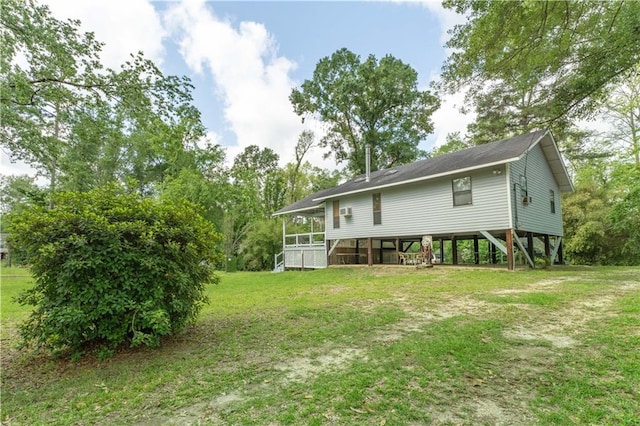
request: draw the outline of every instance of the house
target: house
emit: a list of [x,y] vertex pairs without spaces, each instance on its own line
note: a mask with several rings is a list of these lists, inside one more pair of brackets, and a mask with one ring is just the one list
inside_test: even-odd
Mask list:
[[356,177],[338,186],[315,193],[274,213],[274,215],[292,215],[306,218],[312,225],[311,232],[287,235],[283,219],[283,252],[276,256],[276,265],[281,268],[324,268],[331,264],[348,263],[384,264],[401,262],[425,237],[439,245],[439,260],[445,260],[444,246],[448,244],[451,255],[450,263],[458,264],[458,243],[463,240],[473,241],[474,263],[479,263],[479,243],[486,244],[489,259],[482,260],[495,264],[497,256],[505,256],[508,269],[515,269],[514,251],[533,267],[535,241],[551,262],[562,259],[562,238],[563,234],[561,194],[574,190],[554,137],[547,129],[527,134]]

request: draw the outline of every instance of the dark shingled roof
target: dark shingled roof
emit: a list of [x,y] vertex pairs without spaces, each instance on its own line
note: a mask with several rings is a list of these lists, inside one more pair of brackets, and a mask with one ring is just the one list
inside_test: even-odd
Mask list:
[[320,197],[329,192],[335,188],[330,188],[328,189],[322,190],[312,194],[288,206],[273,213],[273,215],[278,215],[286,213],[300,212],[304,211],[315,210],[315,208],[323,208],[325,204],[321,201],[312,201],[316,198]]
[[547,130],[540,130],[534,132],[490,143],[396,167],[397,168],[379,170],[371,173],[369,182],[367,182],[364,175],[358,176],[338,186],[315,193],[274,213],[276,215],[306,210],[321,206],[325,199],[341,195],[370,190],[380,187],[393,186],[440,176],[487,166],[494,164],[501,164],[518,158],[524,154],[546,134]]

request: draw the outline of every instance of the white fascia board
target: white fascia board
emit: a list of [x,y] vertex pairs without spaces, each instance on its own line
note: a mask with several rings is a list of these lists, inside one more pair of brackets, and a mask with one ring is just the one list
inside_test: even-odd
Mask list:
[[510,175],[511,171],[508,163],[507,162],[505,172],[506,176],[507,194],[509,221],[509,229],[514,229],[513,224],[513,207],[512,203],[516,200],[512,200],[511,179]]
[[347,192],[339,193],[313,199],[313,201],[324,201],[328,199],[365,192],[377,190],[391,187],[429,180],[447,176],[490,167],[515,161],[519,159],[519,157],[512,158],[470,167],[440,173],[436,174],[402,181],[393,183],[349,191]]
[[292,210],[279,213],[273,213],[272,216],[276,216],[294,213],[304,212],[306,211],[319,209],[324,208],[324,204],[317,204],[319,205],[309,207]]
[[552,144],[556,155],[559,160],[563,172],[568,182],[569,190],[564,192],[574,192],[575,188],[572,182],[565,164],[564,161],[553,136],[550,132],[547,132],[552,140]]

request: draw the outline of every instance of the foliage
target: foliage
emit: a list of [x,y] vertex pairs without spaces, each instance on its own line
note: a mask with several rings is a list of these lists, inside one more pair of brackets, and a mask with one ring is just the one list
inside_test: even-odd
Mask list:
[[619,253],[615,263],[619,264],[640,265],[640,165],[634,164],[622,164],[616,168],[612,174],[614,184],[619,188],[616,192],[617,197],[611,207],[608,218],[611,223],[611,227],[616,239],[616,243]]
[[0,176],[0,213],[5,214],[22,210],[32,205],[40,205],[42,206],[46,204],[46,195],[44,191],[35,184],[35,178],[24,175],[22,176]]
[[268,219],[253,223],[242,243],[239,250],[243,257],[245,270],[256,271],[273,269],[274,265],[274,255],[282,250],[282,227],[280,221],[272,219]]
[[19,303],[36,306],[29,318],[20,328],[25,344],[55,351],[69,350],[78,357],[84,349],[95,347],[105,355],[122,344],[156,346],[161,336],[177,332],[195,320],[203,304],[207,302],[205,284],[218,281],[211,271],[220,258],[215,249],[219,237],[189,204],[160,202],[129,194],[113,186],[84,193],[61,193],[56,196],[56,207],[52,209],[34,207],[14,219],[11,229],[14,245],[26,252],[36,283],[19,297]]
[[566,236],[565,247],[567,256],[573,263],[584,264],[607,264],[636,265],[640,264],[640,251],[638,243],[640,242],[640,224],[638,220],[640,209],[640,170],[632,164],[618,164],[608,161],[595,161],[582,166],[577,177],[575,193],[565,195],[563,199],[563,218]]
[[592,184],[588,185],[585,184],[577,187],[575,192],[566,196],[563,200],[563,216],[566,238],[564,246],[568,258],[575,264],[606,264],[613,253],[609,249],[615,248],[615,240],[610,239],[609,225],[607,218],[609,209],[606,191]]
[[70,111],[80,100],[80,93],[87,97],[95,96],[101,89],[102,82],[94,78],[102,67],[97,57],[102,45],[90,33],[82,34],[78,32],[79,22],[75,21],[62,22],[54,19],[46,6],[37,5],[34,0],[25,1],[7,0],[3,5],[0,17],[0,81],[1,143],[12,150],[12,155],[29,163],[49,176],[54,187],[64,125],[68,121]]
[[610,83],[623,80],[640,61],[640,31],[637,24],[640,20],[640,7],[634,2],[620,0],[607,2],[577,1],[550,1],[490,2],[479,0],[445,0],[445,7],[469,16],[467,22],[454,28],[446,47],[453,49],[444,66],[443,75],[445,85],[450,91],[470,86],[469,94],[474,102],[481,100],[488,101],[493,105],[519,105],[518,118],[528,121],[530,126],[547,127],[552,123],[571,117],[585,117],[592,113],[611,88]]
[[610,122],[612,129],[608,135],[611,143],[618,153],[621,161],[625,161],[634,162],[636,166],[640,166],[640,65],[638,65],[629,76],[620,84],[615,87],[604,105],[604,113]]
[[287,202],[290,203],[297,201],[303,197],[301,187],[304,185],[299,181],[306,176],[302,173],[301,168],[303,164],[304,157],[315,144],[315,136],[313,132],[305,129],[300,135],[295,147],[295,163],[290,163],[286,165],[284,171],[288,181],[287,188]]
[[242,200],[250,204],[241,206],[242,211],[251,218],[264,218],[283,206],[286,187],[282,173],[278,166],[279,156],[271,149],[266,147],[261,149],[255,145],[249,145],[235,158],[231,173],[233,184],[243,195]]
[[316,167],[312,167],[309,173],[309,178],[311,182],[311,188],[307,195],[325,189],[331,188],[337,186],[340,182],[344,176],[344,172],[337,170],[330,171]]
[[431,152],[431,156],[433,157],[454,152],[469,148],[473,145],[461,137],[460,132],[453,132],[455,133],[448,134],[446,138],[446,143],[436,148]]
[[359,56],[344,48],[318,61],[311,80],[306,80],[299,89],[293,89],[290,98],[296,114],[303,116],[310,113],[329,125],[328,130],[318,145],[329,150],[325,157],[333,155],[338,163],[346,161],[348,170],[353,174],[365,173],[365,149],[368,144],[371,148],[371,170],[377,170],[411,162],[424,154],[418,148],[418,143],[434,130],[430,115],[439,107],[439,100],[428,91],[419,91],[417,85],[417,73],[408,65],[390,55],[384,56],[379,62],[372,54],[362,63]]
[[[23,176],[0,176],[0,232],[7,233],[9,229],[12,217],[33,206],[46,206],[48,198],[46,192],[35,184],[35,179],[25,175]],[[5,258],[8,264],[25,264],[26,260],[24,255],[20,250],[15,247],[11,247],[9,255]],[[7,243],[11,245],[11,238],[10,234]]]
[[204,218],[213,223],[216,229],[222,229],[224,213],[228,208],[227,203],[228,172],[224,167],[225,153],[217,145],[206,150],[200,150],[199,155],[196,159],[196,167],[185,167],[174,175],[166,178],[162,185],[160,193],[160,198],[176,201],[185,200],[197,205],[201,210],[201,214]]
[[104,69],[99,60],[102,46],[91,33],[81,33],[79,21],[60,21],[54,18],[47,6],[38,5],[34,0],[6,0],[3,5],[0,21],[1,38],[0,65],[0,143],[9,149],[13,158],[22,159],[49,179],[51,192],[55,192],[59,183],[72,190],[85,190],[115,181],[123,182],[129,177],[137,180],[140,192],[153,192],[155,185],[182,168],[193,164],[193,153],[197,147],[196,143],[204,134],[199,112],[191,104],[191,85],[188,79],[163,75],[156,65],[139,53],[123,64],[119,70]]
[[[254,225],[270,218],[271,214],[284,205],[290,177],[285,169],[280,169],[278,165],[279,155],[269,148],[262,148],[252,145],[245,148],[234,160],[233,166],[230,170],[231,181],[227,187],[225,208],[226,212],[223,227],[225,238],[225,249],[226,259],[234,261],[233,267],[245,265],[244,259],[235,259],[240,253],[243,242]],[[268,240],[264,243],[269,246]],[[251,268],[256,268],[255,263]]]

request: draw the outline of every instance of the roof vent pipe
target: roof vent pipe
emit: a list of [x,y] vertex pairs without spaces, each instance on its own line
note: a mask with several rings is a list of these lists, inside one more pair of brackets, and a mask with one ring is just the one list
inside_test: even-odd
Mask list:
[[366,146],[365,163],[366,161],[366,182],[369,182],[370,180],[370,172],[371,174],[370,167],[370,146],[368,143]]

